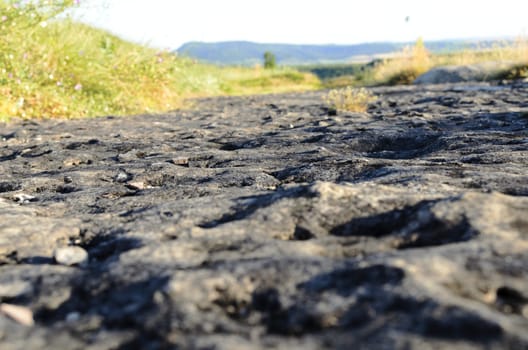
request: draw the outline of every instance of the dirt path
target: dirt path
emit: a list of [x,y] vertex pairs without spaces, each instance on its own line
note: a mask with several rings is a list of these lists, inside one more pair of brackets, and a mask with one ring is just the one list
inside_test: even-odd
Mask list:
[[[197,111],[179,111],[165,115],[64,121],[22,121],[0,126],[0,349],[261,349],[356,349],[424,349],[424,341],[432,348],[468,349],[489,348],[528,349],[528,85],[477,84],[382,88],[373,90],[381,97],[365,114],[343,113],[331,116],[318,93],[199,100]],[[84,248],[65,252],[66,258],[58,257],[57,248],[74,245]]]

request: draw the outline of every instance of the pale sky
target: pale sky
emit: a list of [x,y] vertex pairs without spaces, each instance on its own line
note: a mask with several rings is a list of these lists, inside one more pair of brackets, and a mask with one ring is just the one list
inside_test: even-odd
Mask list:
[[203,41],[207,42],[241,40],[268,43],[321,44],[351,44],[367,42],[392,41],[400,42],[413,41],[422,36],[423,40],[515,37],[528,35],[528,0],[377,0],[354,1],[350,0],[267,0],[254,1],[246,0],[80,0],[85,8],[76,11],[83,21],[108,30],[126,39],[161,48],[174,49],[188,41]]

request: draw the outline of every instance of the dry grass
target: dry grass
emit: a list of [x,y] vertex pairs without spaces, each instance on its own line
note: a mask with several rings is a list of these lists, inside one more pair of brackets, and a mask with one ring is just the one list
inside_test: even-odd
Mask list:
[[418,40],[414,47],[407,47],[393,58],[384,60],[381,64],[375,67],[372,73],[372,79],[371,83],[392,85],[399,84],[407,84],[411,83],[421,74],[434,67],[450,65],[466,65],[483,63],[488,62],[502,62],[512,68],[517,70],[517,73],[500,72],[503,76],[508,76],[522,75],[523,69],[528,63],[528,39],[524,38],[519,38],[513,43],[499,43],[495,47],[481,50],[466,50],[459,52],[444,54],[438,54],[434,55],[428,52],[421,40]]
[[346,87],[346,88],[330,90],[324,99],[330,109],[337,111],[362,112],[366,112],[369,103],[376,101],[377,97],[368,90],[364,88],[358,88]]
[[379,65],[375,67],[373,74],[373,79],[377,82],[382,82],[391,85],[411,83],[417,76],[424,73],[433,66],[433,61],[432,56],[425,47],[423,42],[420,38],[414,46],[405,48],[393,58],[385,60]]

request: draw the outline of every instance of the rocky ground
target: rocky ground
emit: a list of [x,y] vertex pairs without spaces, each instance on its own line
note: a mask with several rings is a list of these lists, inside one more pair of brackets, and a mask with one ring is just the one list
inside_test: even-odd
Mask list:
[[373,89],[380,99],[364,114],[328,111],[319,92],[257,97],[204,99],[197,102],[197,109],[157,116],[111,117],[77,120],[14,121],[0,126],[0,349],[10,349],[349,349],[353,348],[384,349],[528,349],[528,84],[498,85],[480,83],[460,85],[430,85]]

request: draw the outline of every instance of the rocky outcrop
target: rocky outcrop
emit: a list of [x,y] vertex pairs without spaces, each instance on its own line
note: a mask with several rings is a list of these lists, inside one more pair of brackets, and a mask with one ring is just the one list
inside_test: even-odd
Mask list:
[[457,65],[436,67],[419,76],[414,82],[414,84],[437,84],[452,83],[475,82],[491,80],[500,72],[513,66],[513,63],[501,62],[487,62],[478,64],[455,66]]
[[118,348],[265,349],[424,348],[476,349],[483,348],[523,349],[528,347],[528,196],[528,85],[448,84],[373,89],[380,98],[363,114],[341,112],[331,116],[319,93],[205,99],[196,102],[197,109],[158,115],[76,120],[15,121],[0,128],[0,345],[1,349],[114,349]]

